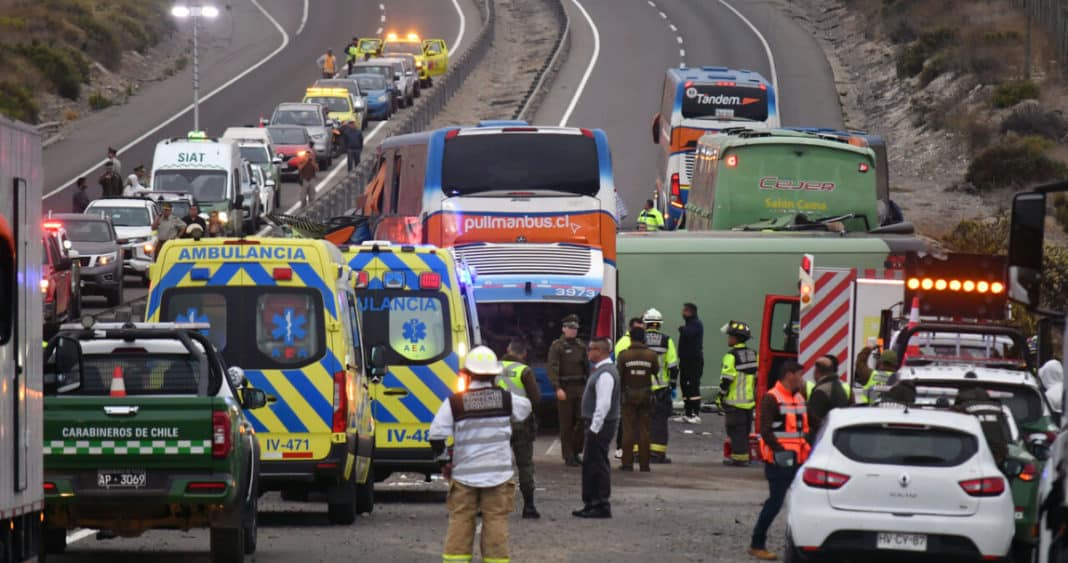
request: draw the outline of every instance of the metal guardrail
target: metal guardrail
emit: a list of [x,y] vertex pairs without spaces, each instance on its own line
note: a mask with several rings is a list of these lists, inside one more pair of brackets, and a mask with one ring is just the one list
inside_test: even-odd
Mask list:
[[[482,27],[469,47],[456,60],[450,60],[450,69],[446,74],[435,79],[433,87],[416,100],[415,105],[398,115],[390,128],[391,136],[426,130],[430,126],[433,119],[459,90],[467,78],[481,62],[492,46],[494,37],[495,9],[493,0],[484,0],[480,7],[483,17]],[[365,151],[358,166],[334,186],[327,187],[302,215],[314,220],[322,221],[330,217],[344,214],[354,207],[356,199],[363,191],[365,184],[371,177],[375,161],[373,151]]]
[[525,95],[523,104],[518,108],[512,119],[529,120],[536,110],[547,91],[548,84],[552,81],[564,59],[564,55],[570,48],[570,19],[562,0],[547,0],[558,22],[558,34],[554,44],[553,54],[539,70],[536,75],[537,79]]
[[1030,12],[1035,24],[1044,26],[1052,35],[1054,41],[1055,57],[1063,66],[1068,66],[1068,0],[1013,0],[1013,5],[1025,12]]

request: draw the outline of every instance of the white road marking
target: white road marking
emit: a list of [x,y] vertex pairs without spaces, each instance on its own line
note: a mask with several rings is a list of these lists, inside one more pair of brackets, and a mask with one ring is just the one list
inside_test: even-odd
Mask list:
[[775,61],[770,46],[764,37],[755,25],[740,12],[725,0],[717,0],[724,6],[730,10],[750,28],[762,43],[769,61],[769,64],[773,86],[780,108],[782,98],[778,83]]
[[683,62],[680,62],[679,68],[686,68],[686,64],[685,61],[681,61]]
[[[287,47],[290,41],[290,36],[274,17],[255,0],[249,0],[274,26],[284,36],[281,44],[264,58],[239,73],[215,89],[200,98],[202,104],[233,84],[237,82],[266,63]],[[125,145],[118,149],[119,153],[125,152],[172,123],[193,109],[194,105],[190,104],[174,115]],[[57,188],[45,194],[42,199],[47,199],[65,190],[76,181],[78,177],[87,176],[105,163],[103,159],[81,173],[63,183]]]
[[678,43],[681,44],[683,43],[683,39],[681,36],[677,36],[676,38]]
[[571,101],[559,123],[561,127],[566,125],[577,104],[596,65],[599,56],[600,48],[600,40],[599,31],[591,16],[578,0],[572,0],[573,4],[578,8],[585,18],[591,28],[594,41],[594,49],[589,63]]
[[549,447],[546,451],[546,455],[551,455],[560,448],[561,444],[559,438],[556,438]]
[[376,35],[381,35],[383,28],[381,27],[379,27],[376,32]]
[[669,24],[669,28],[674,32],[676,32],[678,31],[677,27],[673,24]]
[[662,19],[667,19],[667,14],[662,11],[660,11],[659,14]]
[[466,19],[458,0],[452,0],[453,5],[457,12],[460,21],[458,33],[456,38],[452,45],[451,50],[452,52],[456,52],[465,35],[466,27]]
[[685,57],[685,51],[684,49],[680,49],[679,53],[680,57]]
[[385,22],[386,21],[386,17],[383,13],[383,15],[381,15],[380,20],[381,22]]
[[300,35],[304,29],[306,25],[308,19],[309,9],[309,0],[304,0],[303,5],[303,11],[301,23],[296,32],[295,35]]
[[379,9],[382,11],[386,10],[385,9],[385,5],[383,4],[379,4]]
[[68,545],[84,539],[97,533],[97,530],[93,529],[79,529],[81,530],[74,531],[70,533],[66,536],[66,541]]
[[647,0],[650,6],[655,8],[656,6],[655,2],[654,2],[651,0]]

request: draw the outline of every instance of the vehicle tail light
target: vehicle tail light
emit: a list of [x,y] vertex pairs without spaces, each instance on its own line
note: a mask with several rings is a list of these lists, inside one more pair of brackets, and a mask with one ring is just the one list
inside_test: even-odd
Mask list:
[[460,131],[459,127],[448,131],[445,136],[446,139],[452,139],[459,135]]
[[334,391],[332,431],[336,433],[346,432],[347,428],[348,395],[347,376],[347,371],[339,371],[334,374]]
[[606,296],[601,296],[600,300],[597,320],[594,334],[596,338],[610,338],[613,324],[613,304],[612,299]]
[[224,492],[228,485],[224,482],[190,482],[186,488],[186,492],[198,494],[216,494]]
[[803,482],[810,487],[826,489],[837,489],[841,487],[849,481],[850,476],[843,474],[815,468],[810,468],[806,467],[803,472]]
[[50,297],[48,293],[49,285],[49,280],[46,278],[42,278],[39,283],[42,294]]
[[46,221],[43,225],[46,230],[57,230],[62,227],[62,223],[57,221]]
[[1035,480],[1037,476],[1036,469],[1035,465],[1031,463],[1026,463],[1023,467],[1022,471],[1018,477],[1021,481],[1029,482]]
[[737,155],[732,154],[725,157],[725,162],[726,166],[731,167],[737,167],[739,163],[739,159]]
[[670,191],[672,199],[677,199],[681,197],[681,189],[680,178],[679,173],[673,173],[671,177],[670,184]]
[[976,479],[966,480],[959,482],[960,487],[969,495],[975,497],[986,497],[999,496],[1004,492],[1006,487],[1005,480],[1001,477],[988,477]]
[[864,173],[868,172],[870,168],[868,164],[863,162],[860,162],[858,166],[858,172],[863,173]]
[[464,392],[467,387],[467,378],[466,374],[462,373],[457,376],[456,388],[457,392]]
[[590,130],[585,128],[581,128],[580,131],[582,135],[588,138],[594,138],[593,132]]
[[214,411],[212,417],[212,458],[224,458],[228,456],[232,448],[231,427],[231,421],[229,415],[223,411]]
[[55,483],[51,482],[43,482],[43,489],[45,493],[54,493],[57,491],[57,487]]

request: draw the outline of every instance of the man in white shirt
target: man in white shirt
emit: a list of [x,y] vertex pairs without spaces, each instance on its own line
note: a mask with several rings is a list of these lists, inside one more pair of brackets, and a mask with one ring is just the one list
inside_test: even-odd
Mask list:
[[[455,393],[441,405],[433,420],[429,432],[430,445],[443,469],[444,477],[451,479],[447,500],[450,515],[443,556],[443,563],[466,563],[472,560],[477,517],[481,511],[482,523],[481,554],[484,561],[509,561],[507,516],[513,511],[515,486],[513,480],[511,439],[512,423],[525,420],[531,413],[531,402],[496,386],[493,379],[503,371],[493,351],[483,345],[470,350],[461,374],[472,379],[466,391]],[[451,450],[446,451],[446,439],[451,436],[454,442]]]
[[588,356],[594,368],[587,382],[581,405],[581,416],[587,423],[582,473],[582,497],[585,508],[571,512],[573,516],[584,518],[611,518],[610,499],[610,468],[608,455],[620,417],[620,399],[621,389],[618,371],[611,358],[612,342],[606,338],[596,338],[589,344]]

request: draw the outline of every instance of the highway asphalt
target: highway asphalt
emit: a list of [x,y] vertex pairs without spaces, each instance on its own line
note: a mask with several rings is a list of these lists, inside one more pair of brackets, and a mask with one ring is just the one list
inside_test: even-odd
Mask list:
[[[233,43],[202,54],[200,122],[209,135],[220,135],[227,126],[255,124],[261,115],[268,116],[279,102],[300,101],[305,88],[317,78],[316,58],[331,46],[338,54],[353,36],[369,36],[394,30],[404,33],[415,31],[426,37],[444,37],[452,49],[464,23],[464,37],[456,54],[461,52],[482,21],[473,0],[439,0],[431,3],[414,0],[235,0]],[[71,187],[78,176],[85,175],[89,180],[91,198],[100,195],[96,181],[107,145],[119,147],[125,173],[138,164],[150,166],[155,144],[165,138],[184,137],[193,127],[192,110],[186,111],[191,101],[191,79],[188,71],[144,89],[126,105],[115,107],[85,119],[67,139],[50,146],[44,153],[46,168],[44,210],[69,211]],[[297,184],[283,184],[283,210],[298,200]],[[219,25],[216,35],[227,33],[226,17],[203,26]],[[372,122],[367,132],[370,148],[381,139],[370,135],[378,123]]]
[[[560,124],[605,129],[612,149],[615,183],[633,217],[654,190],[659,150],[652,142],[650,123],[659,106],[665,70],[670,67],[715,65],[756,70],[778,85],[780,111],[783,125],[842,127],[842,115],[830,66],[815,39],[774,7],[775,0],[707,0],[699,3],[686,0],[566,0],[572,27],[570,54],[534,121],[540,124]],[[771,72],[773,58],[776,73]]]

